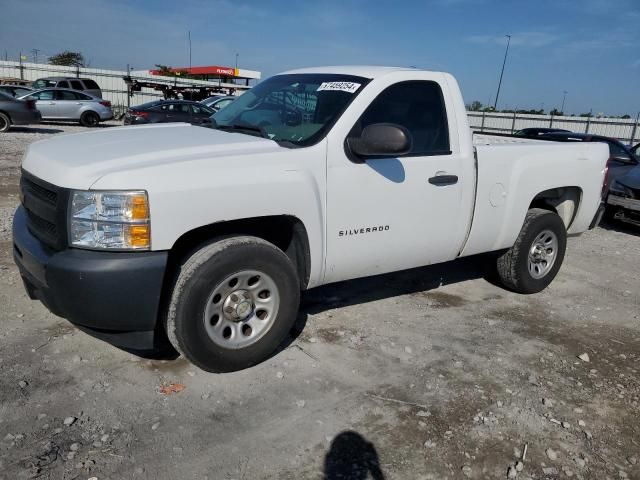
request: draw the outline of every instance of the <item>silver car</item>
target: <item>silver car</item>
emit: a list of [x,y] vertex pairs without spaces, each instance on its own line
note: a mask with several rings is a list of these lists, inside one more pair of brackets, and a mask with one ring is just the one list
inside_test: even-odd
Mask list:
[[20,98],[24,100],[36,100],[36,107],[40,112],[42,116],[42,120],[47,121],[55,120],[60,121],[79,121],[81,125],[88,127],[93,127],[98,126],[99,122],[109,120],[113,118],[113,114],[110,102],[87,94],[76,90],[56,88],[45,88],[31,93]]

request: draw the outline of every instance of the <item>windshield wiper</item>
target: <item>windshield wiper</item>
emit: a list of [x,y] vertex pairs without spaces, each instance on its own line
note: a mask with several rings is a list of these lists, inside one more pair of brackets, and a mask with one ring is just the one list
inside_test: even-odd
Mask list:
[[263,128],[258,126],[247,124],[233,124],[231,125],[215,125],[217,129],[225,131],[237,131],[241,133],[244,132],[250,134],[256,133],[263,138],[271,139],[270,138]]

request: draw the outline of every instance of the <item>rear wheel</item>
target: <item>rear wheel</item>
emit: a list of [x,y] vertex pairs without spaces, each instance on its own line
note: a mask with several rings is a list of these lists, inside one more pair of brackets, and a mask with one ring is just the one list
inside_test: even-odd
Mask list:
[[10,118],[4,113],[0,112],[0,132],[5,132],[10,128],[11,124]]
[[82,114],[80,120],[81,125],[88,127],[95,127],[100,123],[100,118],[98,114],[92,111],[87,111]]
[[204,370],[212,372],[227,372],[246,368],[267,359],[287,337],[296,319],[300,297],[299,284],[295,270],[289,258],[275,246],[257,237],[242,236],[223,239],[202,247],[184,262],[172,293],[166,324],[168,337],[175,348],[193,363]]
[[562,264],[566,249],[566,229],[560,217],[555,213],[541,209],[531,209],[527,214],[523,227],[514,245],[497,259],[497,267],[499,278],[504,286],[519,293],[528,294],[539,292],[548,286],[557,274]]

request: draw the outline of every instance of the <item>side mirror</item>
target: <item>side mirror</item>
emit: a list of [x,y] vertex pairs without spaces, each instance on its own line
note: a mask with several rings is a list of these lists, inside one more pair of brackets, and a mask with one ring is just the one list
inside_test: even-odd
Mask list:
[[376,157],[392,157],[406,154],[411,151],[413,142],[411,134],[406,128],[399,125],[388,123],[380,123],[370,125],[364,128],[360,137],[353,137],[347,138],[347,145],[349,149],[353,154],[361,159]]

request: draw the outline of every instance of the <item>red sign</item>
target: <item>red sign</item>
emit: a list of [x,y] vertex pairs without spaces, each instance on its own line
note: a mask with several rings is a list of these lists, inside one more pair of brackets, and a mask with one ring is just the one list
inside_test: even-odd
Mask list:
[[[170,69],[174,73],[184,73],[194,75],[215,75],[233,77],[238,75],[238,71],[232,67],[216,66],[202,66],[198,67],[176,67]],[[161,70],[150,70],[151,75],[161,75]]]

